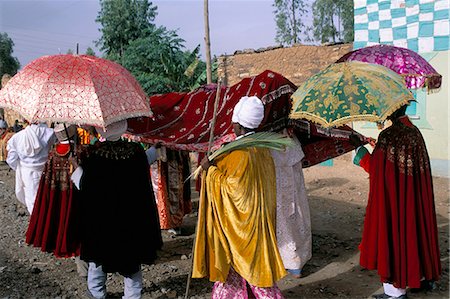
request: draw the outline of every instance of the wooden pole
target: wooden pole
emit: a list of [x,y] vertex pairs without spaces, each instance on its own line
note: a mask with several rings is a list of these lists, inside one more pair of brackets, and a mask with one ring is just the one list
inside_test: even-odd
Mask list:
[[212,76],[211,59],[210,40],[209,21],[209,17],[208,0],[204,0],[204,17],[205,35],[204,40],[205,38],[205,46],[206,66],[207,84],[211,84],[212,82]]
[[[221,80],[219,80],[217,86],[216,95],[214,105],[213,118],[211,122],[210,133],[209,139],[207,156],[209,156],[210,155],[214,139],[214,130],[217,117],[217,113],[218,105],[220,99],[221,85]],[[194,234],[194,241],[192,246],[191,257],[191,261],[190,270],[188,275],[186,288],[185,295],[184,299],[188,299],[191,280],[191,278],[193,270],[193,257],[195,249],[195,241],[196,231]],[[200,208],[200,204],[199,202],[199,206]],[[197,225],[196,228],[197,230]]]
[[211,122],[209,141],[208,146],[208,150],[207,154],[208,156],[211,154],[212,144],[213,146],[214,133],[215,125],[217,117],[217,113],[218,105],[220,99],[221,87],[221,81],[219,80],[217,85],[217,89],[216,94],[214,105],[213,118]]

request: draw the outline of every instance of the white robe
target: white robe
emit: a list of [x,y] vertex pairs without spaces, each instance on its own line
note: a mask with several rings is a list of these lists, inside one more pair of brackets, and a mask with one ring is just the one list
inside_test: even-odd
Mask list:
[[304,180],[301,161],[304,156],[300,143],[297,138],[293,138],[295,145],[282,151],[271,150],[274,161],[276,170],[277,194],[277,212],[276,216],[277,220],[277,241],[279,249],[285,268],[295,270],[301,269],[312,256],[312,247],[311,224],[309,207]]
[[13,135],[7,144],[8,155],[6,161],[11,168],[16,171],[16,183],[15,190],[18,200],[27,206],[27,210],[32,213],[41,175],[48,157],[49,150],[55,142],[56,138],[52,129],[48,128],[45,124],[33,124],[28,126],[23,130]]

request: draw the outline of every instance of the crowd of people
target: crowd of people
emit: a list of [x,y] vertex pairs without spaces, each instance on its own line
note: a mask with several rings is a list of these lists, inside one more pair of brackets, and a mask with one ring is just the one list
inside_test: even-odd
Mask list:
[[[143,287],[141,264],[153,264],[162,245],[161,229],[169,230],[175,235],[180,234],[183,216],[191,211],[190,184],[185,182],[190,172],[189,155],[155,144],[145,151],[142,145],[121,138],[127,129],[127,120],[122,120],[102,128],[78,127],[67,124],[56,124],[53,129],[42,123],[33,123],[13,135],[8,141],[6,162],[16,172],[16,193],[18,200],[25,205],[31,216],[25,242],[60,257],[75,257],[80,275],[87,276],[88,295],[93,298],[106,298],[106,273],[120,273],[124,278],[124,298],[140,298]],[[226,153],[211,161],[206,157],[200,162],[203,172],[201,184],[197,231],[195,238],[192,278],[208,277],[214,283],[212,298],[284,298],[276,283],[287,274],[300,278],[304,266],[312,256],[311,220],[301,162],[304,156],[300,142],[288,127],[281,133],[292,139],[293,146],[280,151],[257,147],[246,147]],[[385,290],[375,298],[406,298],[406,288],[431,288],[441,275],[440,258],[430,164],[424,141],[419,131],[407,118],[404,106],[391,115],[392,125],[383,131],[371,155],[355,135],[350,139],[357,149],[354,162],[370,173],[370,190],[360,250],[362,267],[377,271]],[[234,108],[232,119],[236,140],[250,136],[256,132],[264,117],[264,104],[255,96],[242,98]],[[0,129],[5,125],[0,118]]]

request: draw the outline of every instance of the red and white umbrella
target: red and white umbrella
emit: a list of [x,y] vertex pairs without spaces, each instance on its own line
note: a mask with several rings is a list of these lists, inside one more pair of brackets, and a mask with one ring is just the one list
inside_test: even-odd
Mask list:
[[88,124],[103,127],[123,119],[141,116],[152,116],[152,114],[147,96],[131,73],[117,63],[104,59],[86,55],[76,55],[69,54],[63,55],[44,56],[33,61],[11,79],[5,87],[0,92],[0,107],[14,109],[30,122],[41,121],[63,122],[78,124]]

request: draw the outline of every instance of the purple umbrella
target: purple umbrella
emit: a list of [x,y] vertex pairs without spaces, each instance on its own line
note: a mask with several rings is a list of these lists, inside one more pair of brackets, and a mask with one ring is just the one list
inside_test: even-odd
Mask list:
[[405,77],[406,87],[410,89],[415,89],[425,87],[429,88],[427,90],[438,89],[441,85],[442,77],[424,58],[414,51],[404,48],[380,44],[355,50],[346,54],[339,59],[337,63],[348,61],[357,61],[382,65]]

